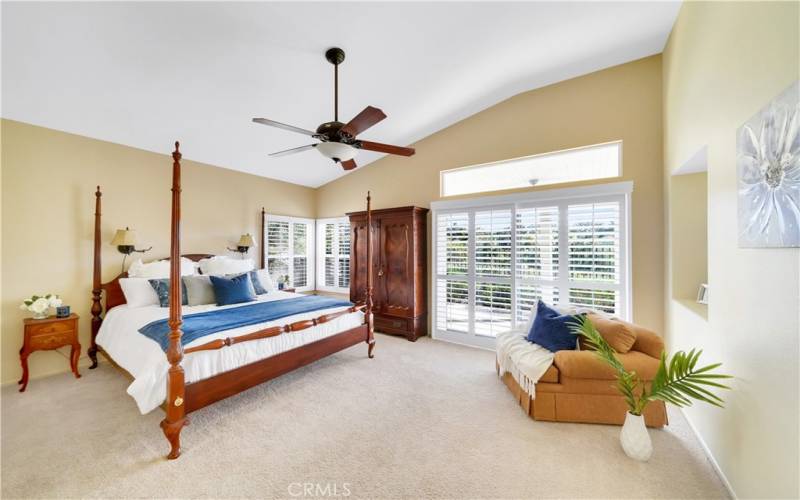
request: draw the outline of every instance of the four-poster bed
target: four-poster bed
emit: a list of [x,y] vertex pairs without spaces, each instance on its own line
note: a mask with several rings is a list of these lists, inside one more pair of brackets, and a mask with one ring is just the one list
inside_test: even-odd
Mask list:
[[[373,358],[374,339],[372,286],[372,266],[366,265],[367,291],[364,303],[317,316],[313,314],[295,315],[292,322],[265,323],[238,335],[232,334],[242,328],[219,332],[212,340],[195,340],[184,346],[182,338],[183,313],[182,309],[181,258],[197,261],[212,256],[204,254],[180,255],[181,188],[181,154],[176,141],[173,156],[170,266],[169,270],[168,347],[157,353],[163,366],[164,354],[169,367],[166,373],[166,397],[158,396],[164,403],[166,415],[160,425],[171,447],[167,458],[174,459],[180,455],[180,432],[189,422],[187,414],[363,341],[368,344],[368,357]],[[119,279],[127,277],[125,272],[106,284],[101,281],[101,193],[99,185],[95,194],[95,212],[91,339],[88,353],[92,361],[91,368],[97,368],[97,355],[100,351],[114,363],[108,345],[122,356],[145,346],[151,353],[157,343],[140,336],[127,338],[134,343],[119,347],[119,340],[112,337],[109,329],[123,330],[120,318],[124,312],[122,307],[112,312],[113,327],[104,323],[112,309],[126,303]],[[189,371],[195,379],[187,382],[183,365],[192,359],[184,356],[207,356],[203,363],[236,367],[231,369],[220,369],[209,376],[199,376],[190,362]],[[224,356],[233,349],[254,346],[261,340],[261,359],[237,366]],[[263,347],[266,342],[277,342],[285,335],[294,335],[289,342],[285,336],[281,346]],[[371,237],[367,234],[367,262],[372,258]],[[371,217],[371,198],[367,194],[367,218]],[[108,344],[98,345],[98,333],[108,339]],[[262,246],[264,231],[262,210]],[[101,299],[105,294],[105,309]],[[150,376],[154,380],[162,380],[155,376]],[[218,356],[220,360],[207,357]],[[278,297],[269,300],[282,300]]]

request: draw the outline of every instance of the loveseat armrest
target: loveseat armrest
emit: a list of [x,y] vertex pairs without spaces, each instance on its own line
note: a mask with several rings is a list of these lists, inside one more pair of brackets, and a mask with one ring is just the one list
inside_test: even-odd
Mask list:
[[641,352],[653,358],[660,359],[661,355],[665,348],[663,339],[653,331],[636,324],[632,324],[633,327],[636,334],[636,341],[630,350]]

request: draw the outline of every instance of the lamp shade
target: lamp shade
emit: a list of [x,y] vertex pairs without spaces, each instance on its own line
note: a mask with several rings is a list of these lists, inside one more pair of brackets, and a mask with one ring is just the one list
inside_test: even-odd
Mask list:
[[240,240],[238,241],[237,246],[244,247],[255,247],[256,245],[254,240],[252,236],[248,233],[241,236]]
[[126,228],[127,229],[118,229],[111,243],[112,246],[135,246],[136,234],[134,230],[130,230]]

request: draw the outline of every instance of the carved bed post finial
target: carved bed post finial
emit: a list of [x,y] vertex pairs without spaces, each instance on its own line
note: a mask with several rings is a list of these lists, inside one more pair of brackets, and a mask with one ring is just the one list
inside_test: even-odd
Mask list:
[[368,357],[373,358],[374,356],[372,352],[375,344],[374,333],[373,298],[372,269],[372,235],[371,212],[371,196],[368,190],[367,199],[366,228],[366,247],[367,273],[365,301],[366,308],[365,311],[365,316],[368,328],[367,342],[368,346]]
[[181,168],[180,161],[182,156],[179,150],[179,143],[175,141],[175,150],[172,154],[173,160],[171,229],[170,271],[169,322],[170,329],[168,349],[166,355],[170,364],[167,385],[166,415],[160,425],[172,449],[166,458],[173,459],[180,457],[180,433],[184,425],[189,423],[185,413],[184,399],[185,393],[184,373],[181,363],[183,356],[183,349],[181,341],[182,310],[181,312],[182,292],[180,267],[180,227],[181,205],[180,199],[181,189]]
[[101,201],[102,193],[98,184],[95,194],[94,242],[93,259],[93,285],[92,289],[91,322],[91,342],[88,351],[88,355],[92,362],[90,369],[94,369],[98,366],[97,355],[98,348],[96,342],[96,337],[99,331],[102,320],[100,316],[102,312],[101,297]]
[[265,243],[265,234],[266,214],[265,209],[266,208],[262,207],[261,212],[261,222],[260,241],[261,245],[260,249],[261,257],[260,255],[261,270],[266,268],[265,256],[266,252]]

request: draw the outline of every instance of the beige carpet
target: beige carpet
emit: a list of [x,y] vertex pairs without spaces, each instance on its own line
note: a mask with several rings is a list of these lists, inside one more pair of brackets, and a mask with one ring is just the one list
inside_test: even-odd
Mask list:
[[158,426],[161,410],[141,417],[125,391],[127,379],[107,364],[77,380],[66,374],[30,382],[27,393],[19,394],[13,384],[2,388],[2,498],[141,497],[290,497],[303,495],[303,482],[320,486],[305,496],[398,497],[506,497],[701,498],[724,497],[725,491],[679,412],[671,412],[668,429],[651,432],[656,452],[648,464],[637,463],[623,456],[618,440],[619,427],[609,426],[535,422],[526,417],[494,372],[493,353],[425,339],[415,342],[379,335],[375,359],[366,359],[366,346],[357,346],[193,414],[192,424],[183,431],[184,455],[175,462],[162,459],[168,448]]

